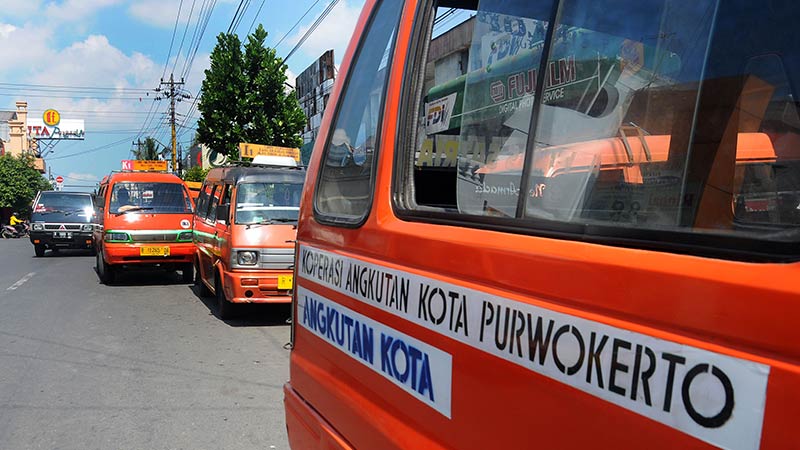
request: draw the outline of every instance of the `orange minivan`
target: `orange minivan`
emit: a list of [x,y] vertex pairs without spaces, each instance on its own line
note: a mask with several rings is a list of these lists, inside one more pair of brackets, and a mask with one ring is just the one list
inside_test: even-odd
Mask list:
[[102,283],[112,282],[120,271],[141,267],[181,271],[183,282],[191,282],[193,278],[193,265],[194,247],[192,240],[191,220],[193,211],[193,203],[184,182],[177,176],[165,173],[128,171],[114,173],[103,179],[98,191],[96,208],[99,227],[95,227],[94,240],[97,255],[96,269]]
[[246,167],[235,166],[214,168],[210,170],[201,188],[193,221],[196,275],[195,282],[203,296],[215,294],[219,318],[227,318],[236,313],[234,305],[242,303],[288,303],[292,300],[294,253],[299,206],[306,170],[297,166],[295,160],[278,158],[277,162]]
[[299,217],[289,380],[283,391],[289,442],[294,449],[492,448],[778,449],[797,448],[796,423],[800,413],[800,111],[800,47],[796,31],[800,8],[794,0],[711,0],[430,0],[366,1],[334,86],[311,158]]

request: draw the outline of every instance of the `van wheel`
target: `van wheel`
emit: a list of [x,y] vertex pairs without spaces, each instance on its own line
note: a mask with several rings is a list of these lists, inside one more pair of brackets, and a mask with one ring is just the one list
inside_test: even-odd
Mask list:
[[211,292],[202,279],[202,276],[199,267],[194,267],[194,273],[195,271],[194,280],[194,285],[196,286],[199,297],[211,297]]
[[45,253],[45,246],[42,244],[34,244],[34,248],[35,256],[38,257],[43,257]]
[[182,283],[192,283],[194,279],[194,267],[192,263],[187,263],[182,265],[181,269],[182,275]]
[[217,311],[219,319],[228,319],[232,317],[233,313],[234,305],[226,299],[224,292],[218,277],[215,280],[215,291],[217,303]]
[[100,281],[104,284],[108,284],[114,281],[115,276],[115,272],[113,267],[106,262],[105,262],[102,251],[98,251],[96,254],[96,267]]

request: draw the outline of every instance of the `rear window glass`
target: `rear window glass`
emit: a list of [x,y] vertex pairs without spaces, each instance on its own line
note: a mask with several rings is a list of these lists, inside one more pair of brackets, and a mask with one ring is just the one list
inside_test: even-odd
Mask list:
[[109,206],[111,212],[120,213],[140,211],[151,213],[192,213],[190,198],[183,185],[175,183],[129,182],[122,182],[114,184]]

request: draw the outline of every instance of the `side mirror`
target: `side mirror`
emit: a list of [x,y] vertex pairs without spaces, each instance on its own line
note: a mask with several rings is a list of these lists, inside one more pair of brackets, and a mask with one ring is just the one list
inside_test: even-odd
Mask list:
[[230,204],[226,204],[224,205],[218,205],[216,208],[216,215],[217,221],[221,221],[227,223],[229,219]]

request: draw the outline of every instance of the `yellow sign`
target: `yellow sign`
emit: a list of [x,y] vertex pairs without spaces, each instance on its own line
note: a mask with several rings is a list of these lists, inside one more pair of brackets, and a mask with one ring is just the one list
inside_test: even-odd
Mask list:
[[60,122],[60,113],[54,109],[47,109],[43,114],[43,122],[48,126],[52,127],[58,125]]
[[132,160],[132,170],[139,171],[167,171],[168,165],[167,161],[155,160]]
[[256,156],[286,156],[294,158],[296,161],[301,162],[301,156],[299,148],[292,148],[246,143],[240,143],[238,147],[240,151],[240,157],[245,158],[253,158]]

